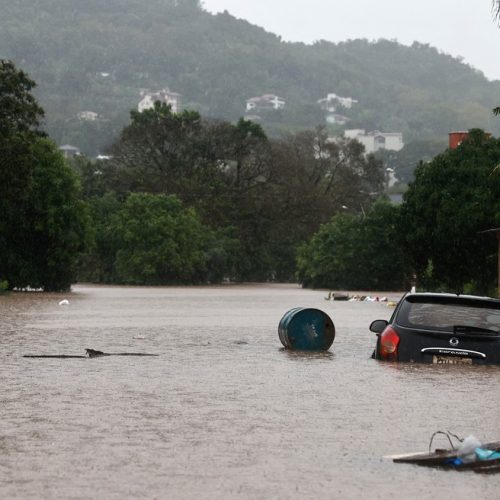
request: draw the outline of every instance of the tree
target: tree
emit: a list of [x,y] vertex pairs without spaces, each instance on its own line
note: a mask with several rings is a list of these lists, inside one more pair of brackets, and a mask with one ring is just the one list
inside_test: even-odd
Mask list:
[[89,242],[89,221],[86,206],[80,199],[78,179],[75,173],[66,163],[61,154],[50,140],[45,138],[39,138],[31,145],[34,162],[30,186],[16,206],[16,230],[12,230],[9,234],[11,245],[5,259],[2,263],[4,267],[1,272],[7,279],[11,287],[23,288],[28,287],[41,288],[45,291],[67,290],[74,281],[78,256],[86,247]]
[[405,195],[402,209],[401,228],[405,235],[405,244],[420,283],[429,288],[445,288],[453,292],[473,291],[483,293],[489,293],[495,285],[496,243],[493,238],[479,234],[479,232],[500,226],[500,176],[491,175],[493,167],[500,161],[500,140],[491,138],[478,129],[469,131],[469,138],[454,150],[448,150],[434,158],[431,162],[417,166],[415,180]]
[[85,206],[79,199],[79,187],[77,177],[52,142],[44,137],[38,130],[43,111],[31,93],[36,84],[22,71],[17,69],[11,61],[0,60],[0,214],[0,277],[7,279],[10,288],[35,287],[50,291],[67,289],[72,284],[78,252],[83,249],[87,240],[88,230]]
[[[122,205],[113,192],[107,192],[99,195],[94,195],[87,199],[91,221],[91,226],[93,233],[92,244],[80,258],[78,269],[78,280],[82,281],[98,283],[115,283],[115,262],[116,254],[120,246],[120,235],[115,232],[117,214]],[[90,165],[90,163],[84,163],[83,166]]]
[[110,149],[112,159],[103,164],[102,171],[107,183],[108,188],[123,194],[130,192],[144,191],[152,193],[177,195],[184,203],[196,206],[201,211],[201,205],[216,205],[223,183],[221,179],[223,172],[218,161],[225,158],[217,154],[213,130],[217,126],[201,118],[197,112],[187,111],[180,113],[173,113],[170,106],[157,102],[154,108],[141,112],[131,111],[131,124],[124,128],[119,139]]
[[216,236],[208,227],[203,225],[193,208],[184,208],[178,198],[171,196],[134,193],[129,196],[112,221],[111,232],[117,236],[115,263],[115,278],[117,283],[148,285],[183,284],[205,283],[211,279],[220,280],[223,276],[213,276],[210,271],[218,267],[212,265],[211,259],[224,257],[224,250],[215,246]]
[[[156,194],[175,195],[185,204],[194,208],[204,222],[213,228],[228,231],[240,240],[238,263],[230,276],[245,279],[256,278],[256,272],[262,280],[269,274],[268,259],[262,251],[262,243],[267,243],[268,230],[261,223],[269,218],[263,213],[272,209],[263,195],[270,177],[269,148],[268,139],[260,126],[250,121],[241,119],[235,124],[213,120],[202,119],[198,113],[190,111],[174,114],[168,106],[157,103],[153,109],[131,113],[132,121],[123,131],[119,140],[111,148],[112,160],[104,162],[100,166],[107,188],[115,190],[122,197],[128,192],[143,191]],[[86,186],[95,190],[96,184],[86,167]]]
[[364,215],[337,214],[328,223],[323,225],[307,244],[303,245],[298,253],[297,275],[300,282],[306,287],[364,290],[402,290],[406,284],[406,259],[400,241],[398,222],[398,207],[380,198]]
[[429,161],[438,154],[445,150],[448,142],[444,139],[433,139],[431,140],[415,140],[405,144],[403,148],[399,151],[380,150],[376,153],[376,157],[382,160],[385,166],[393,169],[398,180],[405,183],[411,182],[414,177],[414,171],[419,162],[424,161]]
[[43,116],[43,111],[31,93],[36,85],[22,70],[17,69],[12,61],[0,59],[0,135],[34,131],[40,124],[40,120]]
[[9,235],[11,231],[15,231],[17,223],[17,207],[21,202],[24,195],[29,188],[34,165],[34,159],[31,145],[36,137],[36,130],[44,113],[31,93],[36,84],[22,71],[17,69],[11,61],[0,59],[0,212],[2,216],[0,220],[0,254],[5,254],[9,252]]

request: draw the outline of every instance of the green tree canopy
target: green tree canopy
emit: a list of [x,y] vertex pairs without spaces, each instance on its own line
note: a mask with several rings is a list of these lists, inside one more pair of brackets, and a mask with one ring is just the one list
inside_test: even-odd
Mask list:
[[29,188],[11,210],[15,210],[16,227],[10,227],[7,235],[9,242],[8,250],[2,256],[0,274],[7,279],[11,287],[23,288],[27,287],[40,288],[46,291],[67,290],[74,281],[78,256],[85,248],[90,239],[88,214],[84,203],[80,200],[78,178],[74,171],[69,167],[56,147],[49,139],[39,138],[31,146],[34,164]]
[[[0,211],[2,218],[1,226],[5,235],[8,223],[15,223],[15,205],[20,202],[24,192],[29,188],[34,163],[31,144],[35,139],[35,131],[44,113],[31,93],[36,84],[24,72],[16,68],[11,61],[0,59]],[[0,249],[7,243],[0,241]]]
[[479,232],[500,226],[500,177],[491,173],[500,160],[500,140],[491,138],[480,130],[471,130],[468,138],[456,150],[449,150],[435,157],[431,162],[417,167],[415,180],[405,195],[402,210],[402,229],[406,236],[406,246],[420,281],[429,287],[442,286],[454,292],[471,291],[487,293],[494,288],[496,273],[496,243],[493,237],[484,235]]
[[21,70],[17,69],[13,62],[8,60],[0,59],[0,135],[31,131],[37,128],[44,113],[32,94],[33,89],[36,85],[34,81],[30,79],[26,73]]
[[79,186],[77,176],[67,164],[53,142],[42,137],[37,129],[44,113],[31,93],[36,84],[24,72],[16,68],[12,61],[0,60],[0,277],[8,280],[10,287],[27,287],[42,288],[46,291],[68,289],[73,279],[78,252],[84,248],[88,238],[85,207],[79,199]]
[[151,285],[206,283],[212,279],[217,280],[222,277],[212,275],[218,264],[213,259],[226,257],[214,232],[202,224],[194,209],[183,207],[179,199],[174,196],[157,195],[142,193],[132,193],[114,214],[109,223],[108,234],[114,235],[115,244],[110,247],[116,251],[114,258],[114,273],[116,283]]
[[365,215],[357,215],[341,214],[334,216],[330,223],[324,224],[308,243],[302,246],[298,256],[297,275],[300,282],[306,287],[359,290],[402,290],[406,284],[406,272],[405,257],[400,242],[398,222],[399,208],[381,199],[375,203]]

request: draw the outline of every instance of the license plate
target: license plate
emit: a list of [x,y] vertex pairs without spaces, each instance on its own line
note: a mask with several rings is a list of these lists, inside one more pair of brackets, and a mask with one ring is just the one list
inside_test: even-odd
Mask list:
[[453,356],[444,356],[434,355],[433,358],[433,364],[472,364],[472,358]]

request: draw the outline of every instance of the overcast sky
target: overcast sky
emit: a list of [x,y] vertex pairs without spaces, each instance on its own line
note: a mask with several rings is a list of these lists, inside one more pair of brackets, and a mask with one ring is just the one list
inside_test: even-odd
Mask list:
[[335,42],[358,38],[373,40],[381,38],[394,39],[403,44],[410,45],[414,41],[428,43],[445,53],[463,57],[465,62],[480,70],[490,79],[500,79],[500,27],[492,19],[491,0],[285,0],[202,0],[205,9],[213,13],[227,10],[237,18],[242,18],[280,36],[286,41],[300,41],[309,43],[322,39]]

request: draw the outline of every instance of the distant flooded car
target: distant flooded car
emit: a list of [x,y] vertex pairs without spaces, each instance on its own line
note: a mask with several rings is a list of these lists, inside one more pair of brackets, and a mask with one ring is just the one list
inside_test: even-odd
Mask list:
[[378,335],[373,358],[389,361],[402,361],[441,364],[500,364],[500,300],[487,297],[438,293],[409,293],[403,297],[397,305],[390,320],[377,320],[371,323],[370,330]]

